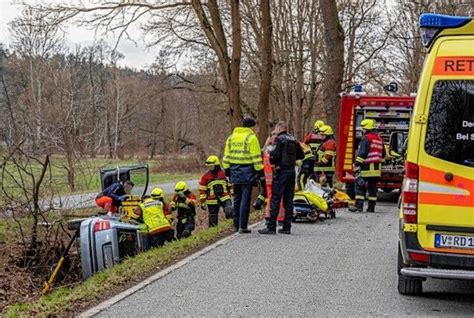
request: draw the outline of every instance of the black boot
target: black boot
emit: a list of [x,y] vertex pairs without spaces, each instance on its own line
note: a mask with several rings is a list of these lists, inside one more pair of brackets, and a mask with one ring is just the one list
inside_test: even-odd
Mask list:
[[375,212],[375,201],[369,201],[368,205],[367,212],[373,212],[371,213]]
[[263,228],[265,229],[261,229],[257,231],[261,234],[276,234],[276,231],[275,230],[271,230],[267,228]]

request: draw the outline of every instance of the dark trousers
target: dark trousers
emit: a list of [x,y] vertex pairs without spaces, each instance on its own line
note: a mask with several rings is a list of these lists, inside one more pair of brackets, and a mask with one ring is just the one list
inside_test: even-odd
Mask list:
[[169,242],[173,240],[174,238],[174,232],[173,230],[170,230],[162,232],[154,235],[149,235],[148,239],[149,243],[149,247],[158,247],[163,246],[165,242]]
[[207,207],[208,211],[209,227],[217,226],[218,224],[218,215],[221,205],[219,204],[208,204]]
[[298,186],[300,190],[304,190],[305,186],[307,182],[308,178],[310,178],[313,173],[315,161],[310,159],[308,160],[304,160],[299,171],[297,179],[298,181]]
[[276,230],[276,223],[281,201],[283,198],[283,204],[285,211],[285,215],[283,227],[284,230],[291,230],[291,223],[293,215],[293,203],[295,183],[295,169],[289,169],[287,170],[278,170],[273,173],[272,188],[272,192],[270,206],[270,218],[267,225],[268,229],[272,230],[272,231]]
[[183,238],[189,237],[192,233],[193,229],[194,231],[195,225],[194,216],[190,215],[189,216],[180,218],[179,216],[178,219],[176,226],[176,231],[177,237],[178,239]]
[[377,199],[377,185],[378,177],[364,177],[366,178],[358,177],[362,178],[363,182],[356,180],[355,185],[355,189],[356,207],[363,210],[363,206],[366,192],[368,192],[368,205],[369,209],[373,209],[375,207]]
[[247,229],[248,225],[248,221],[250,208],[252,188],[252,184],[233,184],[234,192],[234,207],[233,211],[234,227],[237,229]]

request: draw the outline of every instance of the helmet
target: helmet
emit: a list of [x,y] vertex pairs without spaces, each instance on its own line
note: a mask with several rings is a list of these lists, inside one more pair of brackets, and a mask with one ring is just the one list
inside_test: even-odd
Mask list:
[[187,184],[183,181],[181,181],[177,183],[175,187],[175,192],[184,192],[188,190],[189,190]]
[[164,197],[164,191],[160,188],[154,188],[151,193],[151,197],[153,198],[160,199]]
[[319,129],[326,124],[321,120],[316,120],[314,124],[314,129]]
[[361,123],[361,127],[365,130],[372,130],[376,128],[376,121],[373,119],[363,119]]
[[333,131],[331,127],[328,125],[324,125],[319,129],[322,134],[325,135],[333,135]]
[[215,155],[211,155],[206,159],[205,163],[207,166],[216,165],[220,165],[220,161],[218,157]]

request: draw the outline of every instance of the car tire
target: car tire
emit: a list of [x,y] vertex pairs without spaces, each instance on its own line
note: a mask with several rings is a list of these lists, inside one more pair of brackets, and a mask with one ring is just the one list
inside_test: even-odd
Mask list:
[[398,292],[403,295],[418,295],[422,293],[422,280],[405,276],[400,273],[401,269],[405,267],[402,256],[401,251],[399,246],[398,251],[397,269],[398,279]]

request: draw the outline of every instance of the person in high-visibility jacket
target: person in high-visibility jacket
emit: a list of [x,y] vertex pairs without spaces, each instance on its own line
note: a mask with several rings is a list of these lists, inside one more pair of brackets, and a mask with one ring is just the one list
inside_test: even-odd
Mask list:
[[314,155],[317,155],[317,151],[320,146],[322,143],[325,137],[320,131],[320,128],[326,124],[321,120],[316,120],[314,124],[313,130],[309,133],[306,136],[303,141],[304,144],[308,145],[311,149]]
[[209,169],[201,178],[199,184],[199,197],[201,205],[204,209],[207,207],[209,215],[209,228],[218,225],[218,213],[222,205],[226,218],[232,218],[232,204],[229,192],[229,186],[224,171],[222,171],[219,158],[214,155],[210,155],[205,162],[205,164]]
[[189,189],[187,185],[184,181],[181,181],[176,184],[175,188],[175,192],[172,199],[170,203],[171,210],[176,212],[177,216],[176,231],[176,237],[179,239],[185,237],[189,237],[192,233],[195,228],[196,202],[196,196]]
[[316,159],[316,157],[312,152],[311,148],[307,145],[304,143],[300,143],[300,147],[302,148],[304,155],[304,157],[301,163],[298,174],[297,179],[297,186],[300,191],[303,191],[307,182],[308,178],[312,176]]
[[172,228],[172,215],[169,211],[167,206],[164,201],[164,191],[160,188],[154,188],[152,191],[150,196],[145,198],[135,209],[134,214],[140,215],[143,222],[140,226],[140,230],[145,233],[145,237],[147,237],[147,248],[161,246],[167,241],[173,240],[174,236],[174,232]]
[[355,188],[355,195],[356,201],[355,206],[348,208],[352,212],[362,212],[365,199],[366,189],[367,187],[368,197],[368,205],[367,212],[375,212],[375,207],[377,199],[377,183],[381,175],[382,163],[386,155],[386,153],[383,140],[379,134],[374,131],[376,128],[376,122],[372,119],[364,119],[361,123],[361,128],[366,132],[359,144],[354,164]]
[[315,172],[316,181],[320,183],[320,179],[323,174],[326,178],[327,184],[331,187],[333,187],[333,176],[335,172],[336,146],[336,142],[333,135],[333,131],[331,127],[327,125],[325,125],[320,128],[320,131],[325,137],[317,152],[317,159],[314,170]]
[[248,233],[252,232],[248,228],[248,222],[252,189],[254,183],[265,178],[263,171],[262,155],[260,145],[257,137],[252,129],[256,124],[255,119],[247,117],[243,119],[242,127],[236,127],[226,141],[223,162],[223,166],[226,172],[226,176],[230,177],[230,183],[233,184],[234,194],[233,216],[235,229],[242,233]]

